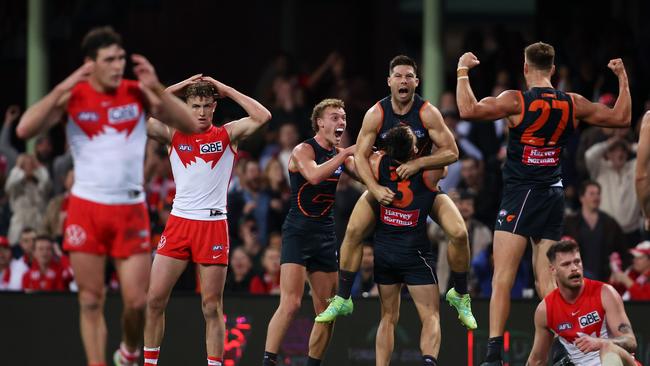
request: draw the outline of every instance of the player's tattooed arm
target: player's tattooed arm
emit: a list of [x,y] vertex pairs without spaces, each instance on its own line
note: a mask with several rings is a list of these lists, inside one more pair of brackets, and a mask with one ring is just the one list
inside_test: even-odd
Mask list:
[[624,322],[619,325],[617,329],[621,335],[611,339],[611,342],[619,346],[629,352],[632,353],[636,351],[637,345],[635,337],[632,328],[630,324]]
[[612,326],[608,327],[610,337],[609,341],[617,345],[631,353],[636,351],[637,345],[636,339],[625,310],[622,299],[616,290],[610,285],[603,285],[601,293],[601,299],[605,313],[605,319],[606,323]]

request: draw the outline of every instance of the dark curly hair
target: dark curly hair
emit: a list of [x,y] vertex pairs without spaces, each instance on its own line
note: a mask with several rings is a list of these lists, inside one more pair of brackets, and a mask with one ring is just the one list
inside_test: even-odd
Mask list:
[[384,140],[385,142],[385,150],[388,156],[395,160],[402,162],[409,160],[414,152],[413,149],[413,144],[415,136],[410,128],[406,125],[399,125],[390,129],[387,133]]
[[205,81],[200,81],[190,85],[185,88],[184,96],[186,100],[191,97],[213,98],[213,100],[216,100],[218,96],[218,92],[216,87],[212,83]]

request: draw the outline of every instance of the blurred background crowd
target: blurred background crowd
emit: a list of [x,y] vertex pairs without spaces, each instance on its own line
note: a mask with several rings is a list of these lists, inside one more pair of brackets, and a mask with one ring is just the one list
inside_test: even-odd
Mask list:
[[[91,25],[111,23],[124,35],[127,49],[148,55],[168,85],[202,71],[256,98],[272,112],[273,120],[240,147],[228,194],[228,215],[231,246],[226,292],[242,294],[279,294],[281,227],[289,207],[288,160],[293,148],[311,135],[309,116],[314,105],[325,97],[345,100],[348,125],[343,145],[354,144],[365,110],[389,92],[385,82],[389,59],[401,52],[421,61],[420,14],[414,9],[419,1],[380,1],[370,10],[364,2],[323,1],[308,5],[289,0],[273,2],[253,1],[254,5],[269,11],[268,16],[251,15],[252,32],[242,31],[247,26],[227,17],[228,11],[213,4],[201,12],[214,19],[189,23],[167,18],[171,8],[179,10],[177,17],[191,16],[200,7],[194,3],[171,5],[172,1],[94,2],[69,0],[48,11],[48,45],[53,50],[68,50],[50,53],[50,85],[54,85],[79,64],[78,40]],[[471,290],[474,297],[491,296],[492,236],[501,193],[501,166],[504,161],[508,127],[503,120],[470,123],[459,118],[455,100],[455,67],[462,51],[473,51],[482,62],[471,74],[471,83],[478,98],[497,94],[507,89],[525,89],[522,72],[524,46],[539,39],[556,46],[555,87],[612,106],[619,86],[606,65],[610,58],[622,57],[628,70],[633,98],[632,128],[615,130],[581,125],[563,153],[563,179],[566,195],[565,232],[581,246],[586,276],[615,284],[627,300],[650,299],[650,245],[634,190],[634,168],[640,118],[650,105],[650,31],[640,16],[649,6],[643,2],[590,2],[595,14],[585,18],[580,3],[568,5],[558,1],[532,2],[532,9],[476,15],[469,9],[457,9],[444,0],[441,38],[444,74],[441,95],[430,103],[437,106],[455,137],[461,155],[440,185],[456,203],[467,225],[471,249]],[[61,125],[36,140],[32,153],[26,153],[25,143],[15,137],[15,128],[24,108],[25,16],[23,7],[10,2],[0,5],[0,56],[4,65],[0,107],[4,113],[0,145],[0,290],[65,291],[75,290],[66,256],[60,248],[69,191],[74,179],[71,160]],[[156,245],[171,210],[175,187],[165,147],[149,142],[145,167],[147,201],[151,217],[152,247]],[[335,218],[338,241],[342,240],[349,215],[364,187],[343,174],[337,190]],[[353,296],[373,296],[377,294],[372,278],[372,238],[368,239]],[[438,271],[442,291],[446,291],[449,274],[446,258],[447,239],[436,223],[429,223],[430,239],[439,252]],[[522,262],[512,296],[517,298],[534,296],[534,280],[529,260]],[[242,111],[224,99],[214,112],[217,125],[241,116]],[[196,291],[196,274],[191,265],[178,283],[177,289]],[[141,21],[149,25],[168,24],[179,28],[175,37],[165,28],[156,33],[135,31]],[[119,283],[110,266],[105,277],[110,289],[117,290]],[[307,30],[295,39],[285,34],[287,26]],[[293,19],[281,28],[274,23]],[[325,11],[318,21],[313,13]],[[204,48],[191,46],[214,42]],[[271,36],[282,41],[265,42]]]

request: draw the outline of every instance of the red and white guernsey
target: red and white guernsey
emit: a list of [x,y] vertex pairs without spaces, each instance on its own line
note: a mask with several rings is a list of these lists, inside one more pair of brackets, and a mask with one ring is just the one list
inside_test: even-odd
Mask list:
[[67,137],[74,162],[75,180],[71,194],[87,200],[104,204],[130,204],[144,202],[145,196],[143,186],[144,174],[143,170],[146,140],[146,130],[144,100],[137,81],[123,79],[116,91],[109,94],[97,92],[88,82],[78,83],[72,90],[68,105],[68,122],[66,126]]
[[584,366],[600,366],[601,364],[598,351],[583,353],[573,344],[577,338],[583,335],[601,338],[609,338],[605,316],[605,311],[602,305],[601,293],[604,283],[584,278],[584,289],[574,304],[567,303],[561,295],[557,288],[545,297],[547,320],[547,327],[553,332],[558,335],[561,342],[567,350],[574,364]]
[[187,135],[177,131],[173,133],[170,154],[170,160],[176,186],[176,191],[171,214],[183,218],[194,220],[212,221],[226,219],[227,207],[227,193],[236,154],[232,148],[230,138],[225,128],[211,126],[203,133]]

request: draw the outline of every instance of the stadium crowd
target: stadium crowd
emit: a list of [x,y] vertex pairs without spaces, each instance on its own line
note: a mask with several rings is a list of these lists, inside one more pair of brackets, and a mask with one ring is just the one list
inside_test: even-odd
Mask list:
[[[289,208],[288,161],[293,147],[312,134],[309,119],[310,108],[324,96],[345,100],[348,124],[342,145],[353,145],[364,113],[373,103],[367,81],[347,71],[345,55],[333,52],[308,72],[298,71],[287,54],[279,54],[261,74],[254,96],[272,112],[273,120],[240,147],[228,193],[228,224],[232,239],[226,292],[242,294],[278,294],[279,290],[281,227]],[[580,126],[580,133],[573,136],[563,157],[566,205],[564,234],[574,239],[581,247],[586,277],[613,283],[626,300],[650,300],[650,246],[634,188],[634,167],[640,115],[650,108],[650,97],[635,95],[637,106],[631,128],[618,130]],[[66,214],[68,195],[74,180],[70,151],[57,151],[59,134],[55,131],[36,139],[33,154],[25,153],[25,145],[15,137],[15,128],[21,113],[20,106],[10,106],[5,112],[0,138],[0,262],[0,290],[25,291],[75,291],[70,265],[60,246]],[[471,251],[471,293],[474,298],[489,298],[491,292],[493,231],[501,192],[501,166],[504,161],[508,127],[504,120],[470,123],[461,119],[456,106],[453,80],[448,82],[440,100],[434,101],[454,135],[460,152],[460,159],[450,166],[441,187],[455,202],[468,228]],[[520,77],[521,51],[525,43],[520,35],[491,32],[483,34],[468,34],[465,47],[481,55],[482,66],[472,78],[478,96],[495,95],[508,88],[525,88]],[[605,67],[605,55],[587,59],[581,47],[568,48],[558,43],[559,55],[554,83],[561,91],[576,91],[604,104],[613,105],[616,89]],[[147,201],[151,217],[152,245],[156,246],[171,210],[175,187],[166,148],[150,140],[145,165]],[[339,182],[335,210],[336,233],[340,244],[354,203],[364,189],[359,183],[344,174]],[[372,238],[367,238],[361,270],[353,289],[353,296],[375,296],[377,291],[372,279]],[[438,248],[438,273],[441,293],[446,293],[450,270],[446,262],[446,235],[431,221],[429,231],[432,245]],[[512,296],[516,298],[535,296],[529,249],[518,273]],[[195,269],[191,265],[176,286],[188,290],[197,290]],[[221,124],[233,118],[238,112],[226,105],[218,107]],[[120,286],[110,266],[105,278],[113,291]],[[634,81],[634,68],[629,78]],[[450,62],[449,71],[456,65]]]

